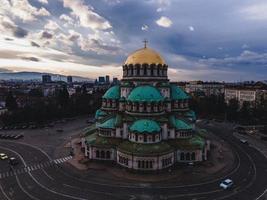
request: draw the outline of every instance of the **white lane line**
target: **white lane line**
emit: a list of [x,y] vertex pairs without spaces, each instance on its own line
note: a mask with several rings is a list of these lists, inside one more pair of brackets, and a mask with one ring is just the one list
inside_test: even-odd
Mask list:
[[4,190],[0,182],[0,189],[3,194],[7,200],[11,200],[7,195]]
[[[29,176],[33,179],[35,183],[45,190],[46,190],[52,193],[60,196],[69,198],[79,200],[88,200],[84,198],[83,198],[70,195],[62,193],[52,190],[47,187],[43,185],[33,176],[31,172],[28,172]],[[3,147],[0,148],[5,149],[11,152],[12,152],[18,156],[21,160],[24,166],[26,166],[26,163],[21,154],[11,149]],[[35,198],[34,200],[40,200]],[[19,183],[19,180],[16,181]],[[17,179],[18,179],[17,175],[16,178]],[[24,191],[24,188],[23,189]]]
[[41,169],[49,179],[54,180],[54,178],[49,175],[44,169]]
[[25,190],[21,184],[19,179],[17,175],[15,176],[18,184],[22,191],[28,196],[32,199],[35,200],[41,200],[33,196]]
[[265,195],[266,192],[267,194],[267,188],[262,194],[255,199],[256,200],[258,200]]

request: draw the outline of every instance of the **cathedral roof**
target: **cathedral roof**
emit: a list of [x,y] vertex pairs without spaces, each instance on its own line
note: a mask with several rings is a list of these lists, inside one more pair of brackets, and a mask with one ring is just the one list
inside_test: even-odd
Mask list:
[[139,64],[165,64],[165,62],[161,55],[152,49],[146,47],[141,49],[140,49],[134,52],[129,55],[125,62],[125,64],[129,65],[130,64],[134,64],[132,65]]
[[181,130],[187,130],[192,129],[192,126],[188,124],[182,120],[175,118],[175,116],[171,116],[170,118],[170,122],[172,126],[176,129]]
[[152,120],[145,119],[141,119],[136,121],[130,126],[130,131],[134,132],[145,133],[158,133],[161,129],[157,122],[156,122]]
[[99,119],[97,118],[105,116],[108,114],[106,112],[100,109],[98,109],[95,114],[95,119]]
[[146,86],[139,86],[133,89],[127,99],[127,100],[132,101],[145,101],[143,102],[152,101],[163,101],[164,99],[160,92],[157,88],[154,87],[149,85],[144,85]]
[[104,95],[103,94],[103,98],[108,99],[119,99],[120,97],[120,88],[117,84],[116,86],[114,86],[108,89]]
[[113,117],[107,120],[98,126],[101,128],[103,128],[110,129],[115,128],[116,117]]
[[173,84],[171,84],[171,99],[174,100],[188,99],[189,97],[181,88]]

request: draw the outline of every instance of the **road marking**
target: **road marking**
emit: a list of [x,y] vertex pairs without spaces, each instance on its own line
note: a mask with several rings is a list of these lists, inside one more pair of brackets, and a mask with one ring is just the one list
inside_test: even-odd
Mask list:
[[[25,166],[24,168],[14,169],[13,167],[13,171],[8,171],[0,173],[0,179],[3,179],[11,176],[15,176],[23,173],[27,173],[33,171],[34,171],[45,168],[65,162],[71,158],[72,158],[72,156],[68,156],[66,157],[60,158],[49,161],[47,161],[43,163],[34,164],[29,166]],[[54,178],[47,176],[52,179]]]

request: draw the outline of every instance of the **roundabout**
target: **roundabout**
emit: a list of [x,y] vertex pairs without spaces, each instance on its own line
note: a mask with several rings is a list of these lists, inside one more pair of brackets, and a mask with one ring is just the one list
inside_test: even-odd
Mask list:
[[[266,178],[267,174],[267,162],[265,157],[255,149],[247,145],[242,144],[233,136],[230,128],[223,124],[215,124],[204,128],[213,132],[233,149],[236,154],[236,161],[230,171],[224,172],[208,177],[203,177],[200,179],[190,177],[197,177],[195,170],[196,166],[192,167],[193,169],[182,176],[189,176],[188,180],[176,178],[163,181],[138,181],[114,176],[106,170],[89,170],[86,172],[81,172],[74,169],[69,165],[64,162],[60,163],[58,159],[54,159],[39,147],[24,143],[4,141],[0,141],[0,151],[12,156],[16,156],[20,161],[19,169],[14,169],[8,173],[13,175],[0,178],[1,188],[0,186],[1,194],[0,199],[40,199],[77,199],[81,200],[86,199],[246,199],[256,199],[263,193],[266,188],[267,182]],[[234,182],[234,186],[232,190],[222,190],[219,186],[220,182],[226,178],[231,178]],[[2,164],[0,170],[2,175],[7,173],[5,164]],[[19,170],[28,167],[33,170]],[[66,160],[67,155],[60,160]],[[205,125],[198,124],[200,127]],[[44,163],[51,163],[50,165]]]

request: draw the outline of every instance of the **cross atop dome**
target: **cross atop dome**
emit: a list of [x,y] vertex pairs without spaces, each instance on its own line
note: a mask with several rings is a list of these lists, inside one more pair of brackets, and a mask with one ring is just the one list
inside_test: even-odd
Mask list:
[[144,39],[143,44],[144,42],[144,48],[148,48],[147,47],[148,40]]

